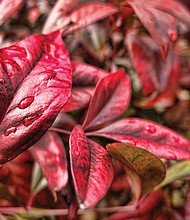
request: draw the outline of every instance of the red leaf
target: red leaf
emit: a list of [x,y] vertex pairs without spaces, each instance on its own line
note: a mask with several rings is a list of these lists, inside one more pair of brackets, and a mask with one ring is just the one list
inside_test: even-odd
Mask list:
[[60,137],[56,132],[48,131],[37,143],[30,148],[30,149],[32,153],[39,163],[48,182],[49,187],[53,190],[55,191],[59,191],[67,184],[68,178],[67,162],[66,153],[63,142],[62,141]]
[[130,92],[131,94],[130,87],[130,80],[129,78],[122,69],[121,69],[116,72],[109,75],[100,80],[95,89],[95,91],[90,103],[86,118],[83,124],[83,127],[85,130],[94,129],[107,122],[117,117],[125,110],[129,103],[130,99]]
[[105,71],[90,65],[76,62],[72,62],[73,70],[73,77],[72,92],[71,96],[69,100],[64,107],[63,106],[62,112],[77,110],[79,110],[88,107],[89,104],[92,96],[94,92],[94,87],[100,79],[108,75],[109,73]]
[[45,132],[51,125],[56,116],[60,110],[67,101],[71,92],[71,67],[69,58],[65,47],[62,41],[61,36],[58,32],[56,32],[49,35],[33,35],[9,47],[0,50],[1,55],[0,62],[1,67],[0,76],[0,119],[1,123],[0,132],[0,163],[4,163],[12,159],[24,150],[36,142]]
[[57,30],[62,29],[64,34],[68,34],[78,30],[87,26],[95,22],[113,14],[117,12],[117,10],[112,4],[108,4],[97,2],[93,2],[95,3],[88,3],[81,6],[74,10],[69,14],[68,15],[61,18],[59,18],[59,21],[57,26],[55,26],[53,30]]
[[128,118],[126,119],[118,120],[118,121],[106,127],[99,130],[87,133],[87,135],[101,136],[125,143],[134,146],[142,148],[147,150],[159,157],[164,158],[181,160],[186,159],[190,159],[190,142],[186,139],[180,135],[169,129],[163,126],[157,124],[153,122],[138,118]]
[[66,104],[62,109],[61,111],[63,112],[67,112],[76,110],[80,110],[84,108],[88,107],[89,104],[94,91],[94,89],[92,88],[74,88],[73,87],[71,96],[70,98]]
[[1,12],[0,21],[0,25],[1,25],[10,17],[16,12],[21,5],[23,1],[24,0],[1,0],[0,3],[0,14]]
[[98,82],[101,79],[105,77],[110,73],[106,71],[98,68],[94,66],[88,64],[76,62],[77,61],[73,62],[72,61],[73,73],[73,86],[79,87],[80,86],[95,86]]
[[184,7],[182,3],[175,0],[168,0],[167,2],[164,0],[158,0],[154,1],[148,0],[141,1],[137,0],[128,0],[130,1],[126,1],[133,9],[139,18],[140,20],[150,33],[155,41],[162,47],[164,53],[167,49],[169,44],[169,41],[173,41],[177,39],[177,34],[176,27],[177,23],[176,19],[177,19],[187,25],[190,26],[190,14],[188,10]]
[[67,12],[71,10],[77,3],[79,1],[75,0],[66,0],[68,1],[62,0],[58,0],[53,8],[49,14],[49,15],[45,23],[43,28],[42,33],[46,34],[51,32],[57,28],[55,28],[60,22],[60,20],[62,20]]
[[70,137],[70,152],[71,170],[75,189],[78,201],[80,208],[85,208],[94,206],[105,194],[112,181],[113,177],[113,167],[112,162],[109,156],[104,148],[96,143],[88,139],[85,135],[83,130],[79,124],[73,130]]
[[153,94],[145,100],[138,104],[142,107],[150,107],[159,105],[164,107],[172,106],[174,99],[174,92],[180,75],[179,60],[177,56],[174,51],[170,48],[166,57],[163,61],[162,56],[158,47],[152,39],[147,37],[142,37],[138,36],[136,32],[128,32],[128,45],[131,57],[135,68],[140,78],[142,84],[142,88],[145,95]]

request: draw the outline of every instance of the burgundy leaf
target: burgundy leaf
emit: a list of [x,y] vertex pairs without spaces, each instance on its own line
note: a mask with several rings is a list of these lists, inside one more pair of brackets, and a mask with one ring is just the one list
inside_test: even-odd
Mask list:
[[112,4],[108,4],[97,2],[93,2],[95,3],[88,3],[81,6],[74,10],[69,14],[59,19],[59,24],[56,26],[55,26],[54,30],[62,29],[64,34],[68,34],[78,30],[87,26],[95,22],[111,15],[117,12],[117,10]]
[[0,3],[0,14],[1,12],[0,21],[0,25],[4,23],[7,19],[13,15],[21,5],[23,1],[24,0],[1,0]]
[[0,62],[1,67],[0,76],[0,120],[1,124],[0,129],[0,163],[4,163],[12,159],[36,142],[45,132],[50,126],[62,107],[67,101],[71,92],[71,66],[69,58],[59,32],[55,32],[48,35],[33,35],[9,47],[0,50],[1,55]]
[[180,76],[179,60],[173,49],[169,47],[169,51],[164,61],[158,47],[154,41],[151,38],[139,36],[134,32],[136,31],[132,31],[128,33],[128,45],[130,54],[135,68],[138,74],[142,84],[142,88],[145,95],[150,95],[146,100],[139,103],[140,107],[150,107],[160,105],[162,104],[164,107],[172,105],[174,100],[174,92]]
[[157,156],[163,158],[182,160],[185,159],[190,159],[190,141],[189,141],[180,135],[169,129],[163,126],[157,124],[153,122],[138,118],[129,118],[125,119],[122,119],[106,127],[99,130],[87,133],[87,135],[91,135],[100,136],[112,139],[124,143],[145,149]]
[[39,163],[48,182],[49,187],[53,190],[58,191],[59,191],[67,184],[68,178],[67,162],[66,153],[63,142],[62,141],[60,137],[56,132],[48,131],[41,139],[30,148],[30,150]]
[[167,2],[163,0],[158,0],[154,1],[148,0],[143,1],[135,0],[128,0],[130,1],[126,1],[133,9],[143,24],[148,30],[156,42],[162,47],[164,53],[167,49],[169,44],[169,41],[173,41],[177,39],[177,34],[176,27],[177,23],[176,19],[177,19],[187,25],[190,26],[190,13],[183,5],[180,1],[174,0],[168,0]]
[[79,1],[75,0],[66,0],[68,1],[62,0],[58,0],[50,13],[44,25],[42,32],[45,34],[52,32],[55,28],[60,22],[60,20],[62,20],[67,12],[71,10],[76,4]]
[[117,117],[125,110],[129,103],[130,99],[131,88],[130,87],[130,80],[129,78],[121,68],[120,70],[105,77],[100,80],[95,89],[95,91],[90,103],[86,118],[83,124],[83,127],[85,130],[94,129],[107,122]]
[[87,138],[81,126],[77,125],[73,130],[70,137],[70,152],[71,170],[75,189],[78,201],[80,208],[87,208],[95,205],[105,194],[112,181],[113,177],[113,167],[112,162],[108,154],[104,148],[98,144],[88,139]]

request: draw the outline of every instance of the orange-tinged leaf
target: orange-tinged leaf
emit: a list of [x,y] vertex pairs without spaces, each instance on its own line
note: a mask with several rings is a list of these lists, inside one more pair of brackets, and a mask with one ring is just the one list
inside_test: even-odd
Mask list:
[[129,180],[129,182],[131,185],[136,201],[138,201],[140,198],[148,193],[165,178],[165,169],[164,165],[160,159],[149,152],[143,149],[130,146],[130,145],[118,143],[112,143],[114,144],[109,144],[107,145],[107,149],[108,153],[112,155],[115,159],[117,159],[123,163],[125,167]]

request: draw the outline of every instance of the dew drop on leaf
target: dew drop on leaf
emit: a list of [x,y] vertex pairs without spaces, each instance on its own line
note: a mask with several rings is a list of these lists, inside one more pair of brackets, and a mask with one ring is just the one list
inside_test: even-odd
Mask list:
[[146,131],[151,134],[154,134],[156,132],[156,128],[153,126],[151,125],[149,125],[146,127]]
[[22,101],[18,104],[18,108],[22,109],[26,108],[34,101],[34,97],[32,96],[28,97],[27,97],[21,100]]
[[7,136],[12,133],[15,133],[17,129],[16,127],[10,127],[12,128],[8,128],[4,133],[5,136]]

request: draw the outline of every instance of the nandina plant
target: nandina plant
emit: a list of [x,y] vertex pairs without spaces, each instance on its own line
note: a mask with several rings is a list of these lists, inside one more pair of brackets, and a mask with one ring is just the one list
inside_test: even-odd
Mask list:
[[90,1],[74,0],[42,1],[2,0],[0,4],[1,45],[0,56],[0,218],[5,219],[81,219],[85,218],[110,220],[137,219],[189,219],[189,205],[190,147],[188,122],[189,118],[190,83],[189,71],[189,56],[190,6],[186,0],[153,0],[130,0]]

